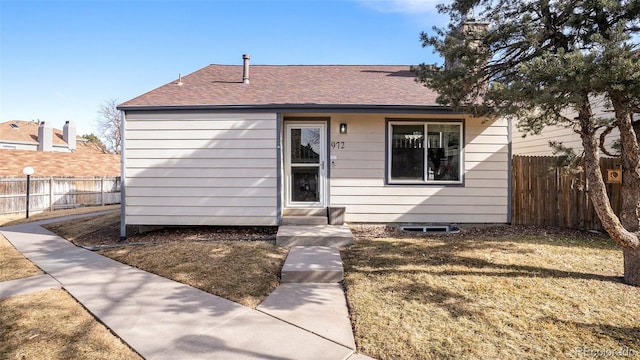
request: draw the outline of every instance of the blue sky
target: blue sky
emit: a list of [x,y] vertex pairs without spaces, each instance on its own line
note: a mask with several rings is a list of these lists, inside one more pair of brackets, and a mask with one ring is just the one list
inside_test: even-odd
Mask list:
[[251,64],[411,64],[440,62],[430,49],[422,48],[418,38],[421,31],[430,31],[433,25],[443,26],[447,21],[434,10],[438,0],[339,0],[239,1],[205,0],[195,1],[105,0],[65,1],[0,0],[0,122],[12,120],[35,120],[50,121],[54,127],[61,128],[67,119],[78,124],[79,134],[94,133],[98,107],[107,99],[116,98],[122,102],[176,79],[179,73],[185,75],[210,64],[242,64],[242,53],[251,54]]

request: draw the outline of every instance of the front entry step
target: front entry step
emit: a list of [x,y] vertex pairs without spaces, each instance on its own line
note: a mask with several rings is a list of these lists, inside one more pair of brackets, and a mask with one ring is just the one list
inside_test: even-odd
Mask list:
[[297,246],[318,246],[337,247],[353,245],[353,235],[348,226],[342,225],[314,225],[306,226],[284,225],[279,227],[276,237],[276,245],[288,247]]
[[342,281],[344,277],[343,267],[339,249],[334,247],[318,246],[294,246],[290,250],[282,269],[281,274],[281,279],[282,283],[336,283]]
[[327,216],[327,208],[283,208],[283,217],[292,216]]
[[327,208],[285,208],[283,211],[283,216],[282,220],[281,225],[328,225]]
[[281,225],[328,225],[328,220],[326,216],[283,216]]

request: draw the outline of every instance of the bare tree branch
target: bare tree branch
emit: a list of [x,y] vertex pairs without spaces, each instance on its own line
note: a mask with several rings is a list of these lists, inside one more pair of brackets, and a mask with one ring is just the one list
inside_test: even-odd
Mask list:
[[104,144],[109,152],[117,154],[120,154],[121,150],[121,131],[120,112],[117,108],[118,99],[112,98],[105,101],[100,105],[98,112],[97,126],[99,134],[102,138]]

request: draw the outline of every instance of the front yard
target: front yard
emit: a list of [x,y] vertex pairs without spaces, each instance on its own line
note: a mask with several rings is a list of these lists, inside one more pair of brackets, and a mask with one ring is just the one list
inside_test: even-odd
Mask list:
[[369,231],[357,232],[358,238],[354,246],[342,252],[345,265],[347,295],[359,352],[381,359],[442,359],[573,358],[599,354],[628,354],[640,357],[640,288],[622,284],[622,253],[605,237],[582,232],[500,228],[471,231],[464,234],[397,238],[384,233],[371,235]]
[[[52,289],[8,297],[0,300],[0,359],[67,359],[90,360],[101,359],[126,360],[141,359],[141,357],[115,336],[101,323],[95,320],[90,313],[72,298],[66,291],[59,289]],[[4,237],[0,234],[0,281],[12,280],[42,274],[41,270],[19,253]]]
[[[345,285],[358,352],[383,360],[390,359],[587,358],[622,355],[640,357],[640,288],[622,284],[622,253],[603,235],[565,230],[504,227],[473,229],[450,235],[413,235],[382,227],[352,226],[357,242],[341,252],[345,266]],[[197,228],[162,230],[131,237],[123,244],[118,243],[119,215],[113,214],[47,226],[78,245],[115,245],[119,247],[101,250],[102,254],[120,261],[193,286],[255,308],[279,283],[278,275],[287,251],[273,244],[273,229],[251,229]],[[5,267],[21,267],[5,260],[0,267],[0,275]],[[0,335],[2,341],[14,341],[12,333]],[[16,306],[4,299],[3,309]],[[61,315],[65,323],[72,320],[66,315]]]

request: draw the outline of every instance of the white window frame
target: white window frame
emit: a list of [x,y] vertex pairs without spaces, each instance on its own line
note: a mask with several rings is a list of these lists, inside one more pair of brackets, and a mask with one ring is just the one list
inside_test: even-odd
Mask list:
[[[463,184],[464,154],[464,127],[462,121],[414,120],[407,121],[399,120],[389,120],[387,126],[387,145],[386,149],[387,157],[386,169],[387,173],[387,183],[391,185],[455,185],[459,185]],[[423,180],[413,180],[393,179],[391,175],[392,160],[393,150],[392,152],[393,138],[393,125],[422,125],[424,128],[424,137],[425,145],[423,148],[425,152],[424,157],[423,172]],[[459,180],[429,180],[428,177],[428,129],[429,125],[457,125],[459,128],[459,167],[458,172],[459,176]]]

